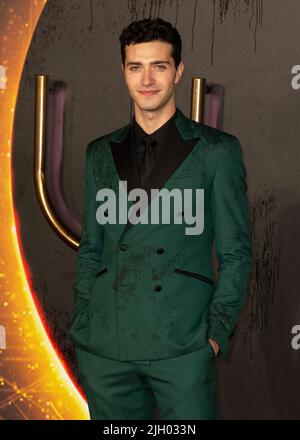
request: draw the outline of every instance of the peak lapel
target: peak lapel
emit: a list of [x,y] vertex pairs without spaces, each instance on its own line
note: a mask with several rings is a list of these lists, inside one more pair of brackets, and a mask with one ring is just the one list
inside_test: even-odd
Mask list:
[[[161,190],[176,172],[188,156],[198,141],[200,135],[194,131],[189,119],[177,108],[178,112],[174,121],[176,125],[177,130],[172,130],[171,133],[153,166],[144,187],[148,197],[148,207],[151,202],[151,189],[156,189]],[[122,144],[118,146],[112,142],[113,155],[118,173],[121,180],[127,180],[128,184],[128,194],[131,189],[140,187],[134,164],[134,160],[130,146],[129,129],[124,140],[124,131],[123,134],[123,140]],[[122,231],[121,239],[133,224],[129,220]]]
[[110,141],[112,154],[115,165],[116,171],[120,180],[127,180],[127,194],[133,189],[139,187],[138,178],[134,162],[133,154],[130,142],[130,135],[129,131],[124,140],[120,143]]

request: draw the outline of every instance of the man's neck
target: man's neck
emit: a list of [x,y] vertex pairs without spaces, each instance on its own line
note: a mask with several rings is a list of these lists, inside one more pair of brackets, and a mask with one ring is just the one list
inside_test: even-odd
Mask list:
[[151,111],[145,111],[141,110],[135,106],[135,114],[134,114],[136,122],[140,125],[147,134],[150,134],[156,131],[172,117],[176,111],[176,107],[175,103],[167,109]]

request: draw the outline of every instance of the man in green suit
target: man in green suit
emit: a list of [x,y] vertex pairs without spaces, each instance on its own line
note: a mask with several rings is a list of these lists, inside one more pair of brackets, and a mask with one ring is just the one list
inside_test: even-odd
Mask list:
[[[85,181],[82,233],[78,254],[74,291],[75,306],[70,332],[77,354],[80,376],[92,419],[152,419],[157,406],[161,419],[218,419],[216,391],[215,358],[227,358],[231,338],[237,323],[240,310],[245,300],[251,264],[251,248],[246,176],[240,141],[233,135],[187,118],[175,104],[175,89],[185,68],[181,58],[181,39],[176,29],[167,21],[145,19],[130,24],[120,35],[122,63],[125,81],[134,104],[134,115],[129,124],[90,142],[86,150]],[[211,258],[214,241],[218,260],[217,281],[213,280]],[[190,226],[192,218],[198,224],[194,229]]]

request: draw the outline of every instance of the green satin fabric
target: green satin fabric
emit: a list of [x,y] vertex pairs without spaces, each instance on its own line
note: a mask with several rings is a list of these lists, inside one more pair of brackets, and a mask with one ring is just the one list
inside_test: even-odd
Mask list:
[[214,420],[218,419],[218,413],[216,393],[216,373],[214,353],[209,341],[205,346],[184,355],[159,360],[139,361],[120,361],[91,354],[76,347],[76,354],[78,362],[83,390],[86,396],[91,420]]

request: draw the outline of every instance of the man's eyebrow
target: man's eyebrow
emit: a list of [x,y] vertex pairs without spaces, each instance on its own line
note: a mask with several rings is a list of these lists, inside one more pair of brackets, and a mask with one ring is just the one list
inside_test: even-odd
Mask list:
[[[152,65],[161,64],[166,64],[170,65],[170,62],[168,61],[159,60],[155,61],[149,63]],[[142,63],[141,62],[129,61],[131,62],[127,62],[127,66],[130,65],[142,65]]]

